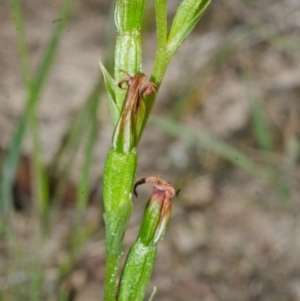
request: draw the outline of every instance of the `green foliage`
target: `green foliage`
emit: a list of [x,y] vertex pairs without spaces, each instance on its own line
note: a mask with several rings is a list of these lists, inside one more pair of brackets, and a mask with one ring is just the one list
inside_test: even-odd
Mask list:
[[[0,178],[0,211],[2,215],[0,233],[5,235],[11,257],[14,261],[7,271],[8,275],[14,275],[20,271],[25,271],[21,282],[4,291],[1,300],[42,300],[44,292],[43,288],[45,279],[43,263],[39,257],[41,246],[46,240],[51,228],[50,222],[56,213],[55,208],[51,207],[51,201],[58,206],[75,159],[75,155],[81,143],[85,142],[83,163],[76,189],[76,207],[77,213],[73,229],[74,235],[71,239],[69,250],[72,256],[58,267],[60,278],[68,274],[78,251],[91,233],[91,229],[84,224],[84,211],[87,206],[88,196],[90,189],[90,171],[92,164],[93,150],[99,126],[97,115],[99,99],[104,86],[98,78],[95,85],[87,96],[84,104],[72,120],[49,168],[43,162],[37,113],[37,107],[54,61],[75,1],[65,0],[60,11],[60,15],[36,72],[31,72],[26,34],[20,1],[10,0],[11,12],[16,29],[16,40],[19,53],[21,71],[27,97],[24,111],[18,120],[7,152],[3,160]],[[154,207],[152,213],[147,206],[140,232],[127,257],[119,285],[118,281],[123,238],[133,207],[131,196],[137,165],[137,147],[157,95],[157,93],[145,97],[145,111],[137,120],[134,144],[130,152],[125,153],[112,147],[108,155],[104,172],[103,192],[105,212],[107,262],[106,267],[105,300],[143,300],[155,259],[158,241],[165,229],[165,225],[156,232],[159,218]],[[245,85],[249,101],[253,131],[259,151],[263,154],[264,162],[260,164],[251,156],[225,143],[199,133],[195,129],[179,124],[184,109],[188,104],[188,96],[196,89],[200,80],[211,73],[231,55],[241,42],[245,41],[252,35],[255,28],[239,28],[224,43],[216,54],[193,79],[188,79],[185,84],[186,89],[171,109],[172,118],[151,116],[150,124],[175,137],[215,153],[232,164],[269,183],[285,199],[292,195],[292,176],[300,156],[300,143],[297,137],[292,137],[280,157],[281,166],[272,157],[276,146],[272,134],[272,130],[266,121],[266,115],[249,79]],[[141,30],[146,1],[127,1],[117,0],[115,8],[115,23],[117,30],[115,53],[114,75],[112,77],[103,65],[108,66],[109,57],[100,65],[108,95],[113,124],[116,126],[121,113],[126,92],[118,88],[117,84],[124,76],[123,69],[131,75],[142,70]],[[157,38],[157,47],[151,79],[155,84],[158,92],[168,66],[182,42],[186,39],[198,22],[210,2],[209,0],[182,0],[168,29],[167,22],[167,0],[154,0],[155,7]],[[34,188],[33,196],[37,201],[30,218],[37,218],[37,228],[42,227],[41,231],[24,245],[18,243],[15,235],[11,207],[12,202],[11,193],[16,170],[20,157],[23,139],[26,132],[30,132],[33,138],[32,169]],[[283,37],[265,38],[282,51],[292,52],[295,57],[297,46],[290,44],[290,40],[282,42]],[[62,288],[57,300],[69,300],[69,292]],[[53,175],[57,180],[56,188],[52,192],[49,180]],[[35,245],[35,250],[30,249],[30,245]]]
[[142,301],[144,297],[152,271],[156,255],[158,242],[161,240],[166,230],[171,211],[172,199],[176,192],[170,184],[159,177],[148,177],[137,182],[135,186],[145,182],[153,183],[153,189],[151,197],[146,207],[138,236],[135,242],[130,249],[124,266],[120,282],[118,296],[118,300],[131,300]]
[[[17,122],[8,150],[3,158],[0,179],[0,206],[1,222],[0,234],[4,236],[8,247],[10,258],[6,275],[1,275],[2,280],[8,279],[21,271],[25,275],[20,281],[1,289],[5,300],[40,300],[44,298],[45,272],[40,252],[43,244],[47,241],[49,233],[53,225],[49,224],[56,212],[50,205],[50,196],[53,203],[53,195],[49,195],[50,188],[49,177],[62,170],[62,177],[60,177],[54,197],[58,197],[57,190],[62,190],[70,169],[76,151],[82,139],[84,130],[88,132],[85,156],[82,168],[82,176],[78,183],[76,207],[81,211],[86,208],[87,194],[90,190],[89,177],[93,149],[98,127],[97,111],[99,102],[100,88],[98,83],[89,96],[84,107],[75,118],[66,137],[66,143],[62,143],[49,170],[45,166],[43,160],[43,153],[40,146],[40,140],[39,125],[37,117],[37,106],[42,92],[47,83],[49,73],[52,67],[75,1],[71,0],[64,0],[59,15],[51,36],[36,72],[31,72],[29,65],[29,59],[25,28],[20,0],[10,0],[11,13],[16,30],[16,37],[24,86],[27,93],[27,99],[24,110]],[[36,227],[32,229],[28,226],[33,233],[33,237],[30,233],[27,243],[21,244],[18,240],[14,223],[15,217],[12,211],[12,189],[16,171],[20,158],[23,138],[26,132],[30,132],[33,138],[32,169],[33,195],[34,205],[30,214],[30,225],[36,223]],[[81,224],[81,229],[86,231],[80,242],[83,243],[90,234],[81,218],[76,221]],[[61,296],[56,296],[62,300],[66,300],[68,293],[63,292]],[[68,273],[71,266],[67,266]],[[73,240],[78,240],[76,235]],[[78,236],[84,231],[78,232]]]
[[137,161],[137,156],[135,151],[128,153],[121,153],[111,149],[107,157],[104,172],[104,178],[103,182],[104,186],[103,191],[105,211],[110,211],[114,210],[123,205],[124,203],[131,202],[132,189],[134,180],[131,174],[135,174]]
[[[117,36],[115,50],[115,58],[114,77],[116,84],[123,79],[124,75],[121,70],[124,70],[131,75],[135,74],[142,69],[142,56],[141,33],[141,28],[146,4],[146,0],[136,0],[132,1],[116,0],[115,9],[115,18],[114,18],[117,31]],[[117,108],[118,107],[121,112],[121,110],[125,95],[125,91],[118,89],[115,90]]]
[[178,48],[192,31],[199,21],[202,15],[208,6],[211,0],[186,0],[181,2],[178,8],[170,29],[167,39],[167,49],[169,56],[173,56]]
[[[106,212],[104,213],[106,228],[107,245],[104,296],[104,301],[114,301],[118,295],[118,300],[143,300],[154,262],[156,247],[146,248],[138,240],[132,248],[123,270],[123,274],[120,288],[117,287],[118,271],[124,233],[132,210],[125,210],[120,216],[120,207],[131,208],[131,195],[136,167],[136,149],[157,94],[152,92],[141,105],[146,109],[134,111],[130,114],[136,114],[133,121],[122,113],[115,129],[113,145],[108,155],[104,172],[103,191],[104,203]],[[115,52],[115,69],[114,80],[109,76],[104,67],[101,66],[105,80],[109,97],[112,117],[115,125],[116,111],[122,109],[124,101],[129,107],[130,99],[124,100],[125,92],[120,89],[113,90],[113,86],[122,79],[124,70],[131,76],[142,70],[141,27],[146,1],[127,1],[117,0],[115,8],[115,23],[117,30],[117,36]],[[167,1],[155,1],[158,43],[153,72],[151,78],[158,92],[166,69],[177,49],[197,23],[210,1],[194,1],[184,0],[178,8],[168,36],[167,33]],[[139,275],[136,281],[132,279],[132,273]],[[108,219],[107,216],[113,216],[113,219]],[[137,135],[139,139],[132,139]]]
[[115,126],[119,118],[122,107],[118,107],[116,101],[116,96],[117,86],[114,80],[108,72],[100,60],[99,62],[100,66],[103,76],[106,88],[106,90],[108,94],[109,103],[111,115],[113,121],[113,125]]
[[[31,118],[31,124],[37,129],[33,133],[38,135],[37,124],[35,121],[35,109],[41,92],[44,86],[51,67],[53,63],[59,43],[71,12],[73,0],[64,0],[60,14],[61,22],[58,22],[54,30],[36,74],[35,76],[31,75],[29,67],[28,50],[26,42],[25,28],[21,11],[20,1],[14,0],[10,0],[11,11],[14,18],[17,35],[17,39],[24,83],[27,90],[27,103],[23,114],[19,119],[12,140],[9,150],[4,159],[3,164],[0,181],[0,199],[2,200],[0,209],[2,213],[7,214],[12,202],[11,193],[11,189],[16,169],[19,161],[22,143],[26,130],[26,126]],[[45,189],[45,179],[43,173],[43,168],[38,157],[35,161],[35,168],[36,182],[39,186],[36,189],[41,200],[40,208],[42,209],[47,201],[47,193]],[[35,151],[39,153],[38,139],[35,134],[35,141],[34,146]]]
[[246,82],[246,89],[248,96],[250,107],[253,127],[256,138],[261,149],[265,151],[272,151],[273,149],[273,144],[271,135],[271,131],[266,123],[266,119],[264,115],[263,114],[263,110],[259,103],[258,99],[254,93],[254,89],[253,85],[250,84],[249,79]]
[[81,175],[79,179],[76,195],[76,205],[81,213],[87,207],[87,203],[89,195],[90,188],[90,172],[92,164],[92,160],[94,147],[99,127],[99,122],[97,114],[98,110],[99,102],[100,88],[97,84],[95,88],[91,93],[89,101],[91,102],[89,113],[89,119],[88,126],[85,130],[88,134],[87,138],[85,152],[84,150],[85,155],[82,166]]
[[146,246],[138,239],[133,245],[130,250],[124,267],[119,293],[118,300],[121,301],[132,301],[130,300],[140,301],[144,300],[145,294],[152,271],[156,255],[157,249],[155,245]]

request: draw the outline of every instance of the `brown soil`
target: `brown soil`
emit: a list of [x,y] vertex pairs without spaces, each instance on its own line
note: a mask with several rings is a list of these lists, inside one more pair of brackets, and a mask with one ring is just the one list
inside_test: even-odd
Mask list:
[[[221,140],[241,150],[257,162],[263,162],[265,158],[255,137],[251,119],[249,90],[259,103],[272,133],[274,147],[271,156],[282,170],[284,180],[290,175],[290,196],[285,198],[278,193],[278,185],[264,182],[216,155],[184,140],[171,137],[153,126],[147,127],[139,149],[139,164],[137,178],[159,174],[182,190],[173,205],[173,212],[169,228],[159,247],[157,260],[149,289],[149,295],[155,285],[159,289],[154,300],[169,301],[251,301],[300,301],[300,193],[299,188],[300,172],[299,157],[291,171],[284,170],[284,162],[292,156],[293,147],[299,143],[300,131],[300,64],[299,55],[300,35],[300,2],[296,0],[230,1],[214,0],[200,23],[172,60],[159,94],[154,113],[163,116],[175,115],[184,124],[197,131]],[[47,85],[41,97],[39,111],[42,144],[45,162],[50,162],[72,117],[80,108],[99,73],[98,60],[106,55],[104,40],[105,29],[109,21],[109,1],[78,1],[64,37]],[[72,292],[71,301],[101,301],[104,266],[104,233],[101,218],[102,212],[98,196],[87,209],[85,223],[92,233],[74,258],[68,252],[68,244],[74,230],[74,208],[66,206],[52,217],[54,222],[50,236],[41,242],[37,219],[27,211],[15,212],[14,220],[20,245],[34,244],[28,250],[42,258],[45,279],[45,300],[54,300],[57,285]],[[10,18],[8,3],[0,2],[0,67],[0,143],[3,150],[8,146],[17,118],[22,111],[26,97],[22,82],[17,53],[14,28]],[[36,67],[53,28],[61,1],[46,1],[30,0],[23,4],[32,68]],[[106,99],[102,101],[99,113],[101,124],[94,157],[92,184],[101,193],[100,181],[105,158],[111,142],[112,128]],[[26,282],[26,270],[7,272],[13,258],[8,254],[7,242],[0,240],[0,293]],[[155,50],[155,33],[152,7],[148,8],[146,17],[148,21],[144,36],[144,72],[150,74]],[[136,205],[125,244],[126,251],[135,238],[143,208],[149,192],[142,188],[138,199],[133,199]],[[20,183],[28,188],[29,171],[25,162],[19,169]],[[63,280],[58,279],[58,267],[71,260],[72,264]],[[30,159],[32,142],[29,136],[25,139],[23,153]],[[79,171],[75,165],[69,190],[71,200],[74,187]],[[171,15],[178,1],[169,1]],[[186,99],[183,106],[177,110],[178,99]],[[30,199],[30,191],[25,191],[26,197]],[[27,262],[34,262],[30,255]],[[82,156],[78,154],[78,165]]]

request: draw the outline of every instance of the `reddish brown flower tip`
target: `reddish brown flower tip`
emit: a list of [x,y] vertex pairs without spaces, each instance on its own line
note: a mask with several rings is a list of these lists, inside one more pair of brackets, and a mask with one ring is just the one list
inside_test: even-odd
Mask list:
[[139,133],[140,129],[140,122],[144,119],[145,115],[144,97],[151,94],[155,92],[155,84],[149,81],[144,73],[139,72],[132,76],[124,70],[119,70],[127,75],[127,76],[118,83],[119,88],[127,91],[120,116],[114,131],[113,138],[113,147],[117,149],[127,153],[137,146]]
[[149,201],[146,208],[141,229],[140,234],[141,240],[148,244],[157,244],[158,242],[163,236],[167,226],[171,211],[172,203],[172,199],[175,195],[175,190],[170,183],[164,180],[159,176],[155,177],[147,177],[140,180],[135,183],[134,188],[134,193],[137,197],[136,187],[144,183],[151,183],[153,186],[153,190]]
[[146,90],[144,92],[145,95],[150,95],[156,92],[156,86],[153,82],[149,82],[146,87]]
[[153,184],[153,188],[156,193],[159,194],[159,192],[162,192],[167,194],[168,198],[173,198],[176,193],[174,188],[172,187],[170,183],[164,180],[158,175],[157,177],[149,177],[143,178],[136,182],[134,186],[134,193],[137,198],[137,190],[136,192],[137,186],[138,186],[145,183],[151,183]]

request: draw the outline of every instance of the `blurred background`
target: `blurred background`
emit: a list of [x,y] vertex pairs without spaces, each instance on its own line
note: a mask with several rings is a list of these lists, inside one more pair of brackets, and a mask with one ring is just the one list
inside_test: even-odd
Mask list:
[[[227,1],[213,0],[194,31],[179,49],[169,66],[151,117],[140,143],[137,178],[159,174],[181,191],[173,204],[173,211],[168,231],[159,246],[157,260],[149,288],[149,296],[156,285],[158,289],[155,299],[163,301],[245,301],[249,300],[272,301],[300,300],[300,186],[300,2],[296,0]],[[98,64],[99,58],[111,72],[115,34],[112,2],[107,0],[65,1],[29,0],[22,2],[23,27],[19,10],[14,1],[0,1],[0,153],[1,173],[0,208],[1,212],[0,247],[0,301],[45,300],[92,301],[101,300],[104,269],[104,232],[102,218],[102,173],[106,155],[110,147],[113,128],[109,113],[108,102]],[[155,53],[156,43],[154,10],[153,3],[149,1],[145,16],[143,35],[143,71],[150,76]],[[151,192],[150,187],[139,188],[139,198],[134,200],[135,208],[125,240],[126,251],[136,236],[144,207]],[[180,1],[171,0],[168,7],[170,24]]]

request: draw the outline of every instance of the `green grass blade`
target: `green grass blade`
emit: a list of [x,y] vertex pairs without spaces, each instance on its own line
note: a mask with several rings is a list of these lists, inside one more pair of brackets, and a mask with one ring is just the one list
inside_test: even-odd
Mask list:
[[257,164],[249,157],[235,148],[225,143],[203,134],[199,134],[197,131],[183,125],[173,120],[154,116],[150,117],[150,125],[154,126],[171,135],[195,144],[209,151],[211,151],[232,163],[234,165],[243,169],[254,176],[263,180],[270,184],[277,192],[281,198],[286,199],[290,197],[291,191],[285,180],[280,175],[274,165],[263,165],[261,166]]
[[24,114],[18,121],[17,125],[17,129],[12,139],[13,139],[10,145],[10,148],[4,158],[2,168],[0,180],[0,208],[1,212],[5,215],[10,211],[12,204],[12,199],[11,190],[13,183],[15,173],[19,159],[22,140],[24,133],[25,123],[26,125],[25,118]]
[[44,270],[42,267],[40,262],[36,263],[34,263],[34,267],[31,267],[31,274],[29,286],[29,300],[32,301],[37,301],[41,300],[42,292],[44,277]]
[[71,122],[63,140],[60,144],[60,146],[57,150],[49,167],[49,172],[50,176],[61,177],[61,176],[67,168],[68,165],[71,164],[73,158],[78,148],[81,137],[82,137],[86,122],[88,121],[89,113],[89,109],[88,109],[91,104],[90,102],[86,101],[83,107],[80,109],[78,113]]
[[[21,143],[23,135],[23,130],[25,127],[26,121],[23,115],[18,121],[15,134],[12,139],[11,145],[9,151],[5,154],[2,165],[2,169],[0,177],[0,213],[4,213],[5,215],[10,211],[12,202],[11,189],[13,181],[19,158],[19,151],[21,147]],[[29,94],[31,87],[31,78],[29,64],[28,48],[26,40],[26,36],[24,23],[20,1],[16,0],[10,0],[10,10],[13,22],[16,29],[16,38],[19,54],[21,66],[22,75],[25,86]]]
[[57,180],[57,185],[54,192],[52,198],[54,202],[57,202],[61,196],[63,192],[66,180],[68,178],[74,158],[81,142],[85,132],[87,132],[90,126],[91,122],[91,117],[90,119],[91,112],[95,105],[95,95],[99,96],[100,86],[99,81],[96,86],[90,93],[86,100],[82,109],[78,113],[75,117],[70,126],[66,136],[65,141],[61,145],[56,154],[50,166],[49,175]]
[[89,113],[88,109],[91,104],[87,101],[81,110],[80,110],[71,123],[61,144],[59,148],[54,156],[53,160],[50,165],[49,175],[60,178],[61,176],[68,167],[67,167],[72,161],[79,146],[79,143],[82,137],[83,132],[85,128],[86,122],[88,121]]
[[[29,57],[28,52],[28,45],[27,45],[25,28],[20,1],[11,0],[10,2],[12,19],[13,19],[16,30],[16,37],[18,48],[21,68],[23,80],[28,95],[30,95],[31,91],[34,87],[32,81],[32,75],[30,71]],[[40,213],[41,213],[45,210],[47,202],[47,192],[45,182],[45,177],[43,167],[41,161],[41,153],[39,148],[39,144],[38,125],[35,115],[34,109],[30,113],[28,117],[30,121],[30,127],[33,134],[33,163],[33,176],[34,180],[35,196],[37,201],[37,205]]]
[[213,152],[217,154],[230,162],[235,165],[245,170],[256,177],[265,178],[267,174],[256,163],[252,161],[249,157],[238,150],[230,146],[211,137],[199,133],[194,130],[176,122],[172,120],[155,116],[150,117],[150,124],[171,135],[198,145],[200,147]]
[[[57,24],[54,30],[52,37],[49,42],[45,52],[44,57],[40,66],[37,72],[35,84],[32,89],[31,97],[29,98],[29,102],[33,101],[32,102],[32,110],[34,111],[38,96],[46,82],[46,79],[49,73],[50,69],[53,65],[57,50],[60,42],[62,38],[62,35],[69,19],[72,9],[74,0],[67,0],[63,3],[59,18],[61,20],[55,24]],[[44,167],[41,161],[41,152],[39,143],[38,124],[34,115],[35,114],[29,114],[29,119],[33,119],[31,121],[32,126],[31,129],[33,133],[34,145],[33,151],[34,167],[34,174],[36,193],[36,197],[40,213],[45,213],[48,203],[48,194],[46,178]]]
[[36,75],[35,88],[32,94],[33,94],[31,98],[31,102],[36,102],[37,97],[40,93],[44,84],[46,83],[46,79],[53,64],[57,51],[60,42],[62,38],[63,33],[70,17],[75,0],[64,0],[61,11],[59,15],[59,20],[61,21],[55,23],[56,25],[55,30],[54,28],[53,34],[48,44],[41,64]]
[[45,215],[47,211],[49,202],[49,197],[48,184],[45,167],[42,161],[42,152],[40,144],[39,126],[36,114],[36,110],[33,110],[29,117],[30,128],[32,133],[33,139],[33,152],[32,156],[33,160],[33,185],[35,193],[35,198],[37,206],[38,211],[40,215],[46,217]]
[[3,163],[0,181],[0,208],[1,212],[6,213],[9,211],[12,202],[11,190],[21,151],[22,141],[25,133],[29,115],[34,108],[38,100],[38,97],[46,81],[46,79],[54,60],[56,52],[68,19],[70,15],[74,0],[66,0],[63,5],[60,15],[61,22],[57,22],[57,24],[47,48],[41,64],[36,75],[36,79],[33,85],[30,86],[30,92],[27,100],[26,107],[24,112],[17,122],[16,131],[13,136],[8,152],[5,157]]
[[251,84],[249,79],[246,79],[244,83],[248,98],[250,106],[251,116],[254,133],[258,143],[261,149],[265,151],[272,151],[273,149],[273,144],[271,132],[268,125],[265,117],[263,113],[263,110],[255,94],[253,85]]
[[289,183],[288,177],[282,177],[282,173],[281,169],[270,155],[274,148],[271,131],[269,127],[261,105],[255,94],[253,86],[249,78],[245,78],[245,88],[247,92],[248,98],[250,105],[251,116],[254,133],[260,149],[264,151],[264,156],[266,163],[265,169],[269,175],[269,181],[273,187],[277,192],[282,199],[286,199],[290,198],[291,194],[291,187]]
[[77,208],[81,211],[86,208],[88,198],[89,188],[89,177],[92,160],[93,151],[98,130],[98,123],[97,112],[98,110],[100,89],[97,89],[92,96],[93,100],[91,107],[90,116],[91,121],[90,124],[90,128],[87,141],[85,152],[85,156],[82,168],[81,175],[78,185],[77,191],[76,202]]
[[12,18],[16,31],[16,39],[21,68],[22,75],[25,86],[28,92],[31,88],[32,80],[30,69],[28,47],[26,39],[26,32],[23,17],[22,11],[21,4],[19,0],[10,0],[10,10]]

